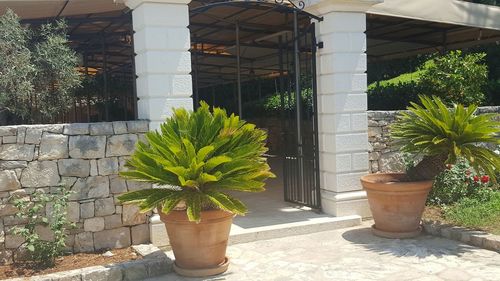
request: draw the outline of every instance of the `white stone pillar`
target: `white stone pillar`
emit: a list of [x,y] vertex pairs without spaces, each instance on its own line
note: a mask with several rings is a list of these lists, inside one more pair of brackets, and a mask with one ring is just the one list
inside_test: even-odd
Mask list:
[[190,47],[189,16],[188,4],[191,0],[124,0],[125,4],[133,10],[132,15],[134,34],[135,65],[137,78],[138,114],[139,119],[146,119],[150,121],[150,129],[157,129],[166,117],[170,116],[172,107],[183,107],[193,109],[192,94],[191,63]]
[[[150,121],[150,130],[158,129],[160,124],[172,114],[172,108],[184,107],[188,109],[193,109],[192,93],[191,62],[190,46],[189,15],[188,5],[191,0],[124,0],[125,4],[132,9],[132,15],[134,34],[135,65],[137,78],[138,114],[139,119],[145,119]],[[156,213],[150,220],[150,241],[157,246],[165,246],[169,244],[168,238],[164,224],[160,220]]]
[[368,151],[368,145],[367,98],[366,93],[367,85],[366,70],[367,64],[366,53],[366,11],[371,5],[382,2],[374,0],[354,0],[350,1],[334,0],[320,0],[310,4],[308,11],[323,17],[323,21],[317,23],[316,34],[318,42],[323,42],[323,47],[317,51],[319,147],[321,178],[321,201],[323,212],[337,216],[358,215],[365,217],[371,216],[366,198],[366,194],[362,189],[360,182],[360,177],[368,173],[369,166]]

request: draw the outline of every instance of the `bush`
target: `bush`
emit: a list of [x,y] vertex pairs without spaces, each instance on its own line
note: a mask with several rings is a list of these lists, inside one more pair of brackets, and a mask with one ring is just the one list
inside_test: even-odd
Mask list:
[[[55,259],[63,254],[65,248],[67,235],[66,231],[68,227],[73,227],[73,224],[68,221],[67,215],[68,201],[70,193],[64,186],[59,186],[55,194],[46,194],[40,191],[34,191],[31,202],[24,197],[12,199],[14,205],[19,211],[16,215],[17,218],[27,221],[24,226],[15,226],[12,230],[12,234],[21,236],[25,241],[21,246],[27,250],[31,261],[42,267],[52,267],[55,263]],[[39,226],[48,228],[53,235],[53,239],[45,240],[36,232]],[[48,209],[50,203],[51,210]]]
[[455,165],[448,165],[446,170],[436,177],[433,188],[428,197],[428,203],[435,205],[450,205],[466,198],[482,201],[486,201],[490,199],[493,194],[495,189],[489,177],[485,175],[478,175],[472,172],[472,169],[466,160],[461,160]]
[[64,21],[42,25],[39,29],[31,30],[21,26],[19,18],[9,9],[0,19],[0,108],[8,112],[12,119],[11,123],[26,123],[39,122],[44,119],[50,120],[53,116],[67,111],[70,107],[73,96],[73,90],[80,85],[80,75],[77,69],[77,57],[74,51],[70,49],[68,40],[66,38],[66,26]]
[[406,73],[394,78],[388,80],[375,82],[369,85],[367,93],[368,97],[368,106],[370,110],[387,110],[404,109],[412,102],[417,101],[417,95],[438,96],[448,105],[458,103],[468,106],[472,104],[482,104],[485,100],[485,93],[487,86],[491,88],[492,84],[488,84],[488,67],[484,64],[485,53],[478,53],[464,54],[460,51],[453,51],[445,55],[438,55],[431,59],[421,64],[417,71],[410,73]]
[[445,55],[434,58],[431,63],[427,63],[419,79],[419,83],[427,95],[436,95],[449,105],[455,103],[459,103],[467,106],[473,104],[480,104],[485,100],[484,89],[488,82],[488,68],[484,63],[485,53],[473,53],[464,55],[461,51],[453,51]]

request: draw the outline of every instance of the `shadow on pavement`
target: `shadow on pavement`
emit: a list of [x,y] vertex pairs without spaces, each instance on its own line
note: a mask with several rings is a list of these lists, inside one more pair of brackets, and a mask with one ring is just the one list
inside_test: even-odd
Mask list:
[[378,237],[372,234],[370,228],[360,228],[347,231],[341,236],[345,239],[350,242],[364,247],[369,250],[380,254],[391,255],[398,257],[413,257],[424,258],[430,256],[440,257],[451,256],[460,256],[477,248],[461,243],[455,241],[423,234],[413,239],[389,239]]

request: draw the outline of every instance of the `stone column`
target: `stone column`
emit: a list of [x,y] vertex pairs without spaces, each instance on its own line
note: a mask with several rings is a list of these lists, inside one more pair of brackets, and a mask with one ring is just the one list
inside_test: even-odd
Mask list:
[[[172,113],[172,108],[183,107],[189,109],[193,109],[192,93],[191,62],[190,46],[189,15],[188,5],[191,0],[124,0],[125,4],[133,10],[132,15],[134,34],[135,65],[137,78],[138,114],[139,119],[146,119],[150,121],[149,129],[158,129],[160,124]],[[169,244],[164,224],[160,220],[158,215],[153,215],[150,220],[150,239],[153,244],[159,246],[164,246]]]
[[132,15],[134,34],[135,65],[137,78],[138,114],[139,119],[146,119],[150,121],[150,129],[157,129],[162,122],[170,115],[172,107],[183,107],[193,109],[192,94],[191,63],[190,47],[189,16],[188,4],[191,0],[124,0],[125,4],[133,10]]
[[322,208],[324,212],[335,216],[358,215],[365,217],[370,216],[366,195],[360,184],[360,177],[368,173],[369,166],[368,151],[368,144],[367,99],[366,92],[367,86],[366,69],[367,65],[366,54],[366,11],[371,5],[382,2],[374,0],[354,0],[350,1],[334,0],[309,1],[308,11],[323,17],[323,21],[317,23],[316,35],[318,42],[323,42],[323,47],[317,51],[317,59],[319,143],[320,169],[321,173],[321,192]]

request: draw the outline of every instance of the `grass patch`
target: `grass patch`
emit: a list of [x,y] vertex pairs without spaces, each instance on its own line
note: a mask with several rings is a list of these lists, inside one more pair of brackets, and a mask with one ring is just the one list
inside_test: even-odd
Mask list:
[[454,224],[471,228],[484,230],[494,234],[500,235],[500,192],[495,192],[490,200],[483,202],[473,199],[464,199],[454,205],[443,208],[443,216],[446,221]]

